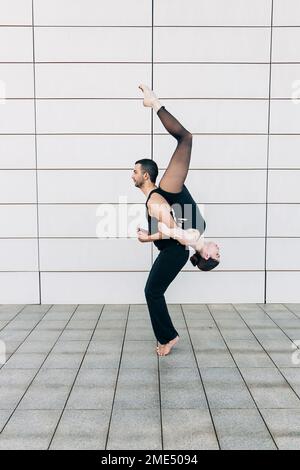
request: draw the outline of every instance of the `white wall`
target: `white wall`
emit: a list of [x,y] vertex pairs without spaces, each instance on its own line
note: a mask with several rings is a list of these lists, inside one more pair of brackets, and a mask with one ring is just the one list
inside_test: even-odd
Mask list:
[[186,183],[203,211],[207,222],[206,238],[216,240],[221,246],[222,263],[210,273],[200,273],[189,261],[168,290],[166,297],[169,302],[263,302],[266,294],[266,302],[299,302],[300,262],[300,105],[291,101],[294,80],[300,80],[300,3],[295,0],[187,0],[135,0],[0,0],[0,80],[8,98],[0,104],[0,303],[145,303],[144,286],[151,266],[158,253],[154,246],[137,242],[132,231],[122,238],[96,238],[97,209],[107,202],[118,206],[120,195],[127,198],[130,207],[138,203],[140,221],[146,226],[143,194],[135,188],[130,177],[135,160],[144,157],[153,158],[161,168],[158,183],[177,142],[167,134],[158,117],[143,106],[138,83],[151,84],[162,102],[194,135],[191,168]]

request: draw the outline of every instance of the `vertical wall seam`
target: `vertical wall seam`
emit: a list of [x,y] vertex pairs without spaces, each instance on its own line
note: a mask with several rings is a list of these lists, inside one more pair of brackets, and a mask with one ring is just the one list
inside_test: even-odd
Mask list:
[[40,258],[40,248],[39,244],[40,240],[39,229],[39,212],[38,189],[38,171],[37,148],[37,123],[36,100],[36,76],[35,45],[35,41],[34,18],[34,0],[32,0],[31,9],[32,7],[32,39],[33,69],[33,87],[34,95],[33,99],[34,107],[34,131],[35,153],[35,167],[36,189],[36,213],[37,241],[37,247],[38,269],[38,276],[39,298],[39,304],[41,304],[41,281]]
[[268,221],[268,204],[269,182],[269,165],[270,143],[270,127],[271,107],[272,85],[272,56],[273,34],[273,6],[274,0],[272,0],[271,7],[270,30],[270,43],[269,66],[269,85],[268,108],[268,124],[267,151],[266,174],[266,192],[265,215],[265,249],[264,272],[264,302],[266,305],[267,299],[267,259]]
[[[153,54],[154,34],[154,0],[151,0],[152,4],[151,19],[151,88],[153,91],[154,87],[154,83],[153,62]],[[154,144],[153,127],[154,112],[152,106],[151,109],[151,150],[150,148],[151,153],[151,157],[149,157],[153,160],[154,159],[153,144]],[[153,265],[153,258],[154,256],[153,251],[153,247],[154,243],[153,242],[149,245],[151,245],[151,261]]]

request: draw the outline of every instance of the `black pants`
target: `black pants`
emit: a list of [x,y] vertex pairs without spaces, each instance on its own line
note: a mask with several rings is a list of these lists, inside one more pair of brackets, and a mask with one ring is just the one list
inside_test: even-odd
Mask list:
[[160,344],[165,344],[175,338],[179,334],[174,327],[168,311],[164,295],[165,291],[186,263],[189,258],[189,250],[178,242],[170,246],[161,251],[153,264],[148,277],[144,291],[150,315],[152,325],[156,338]]

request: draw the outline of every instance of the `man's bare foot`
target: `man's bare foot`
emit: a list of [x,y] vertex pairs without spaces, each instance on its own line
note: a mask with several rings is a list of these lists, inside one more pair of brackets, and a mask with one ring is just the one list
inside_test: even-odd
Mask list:
[[169,354],[172,348],[179,340],[179,336],[178,336],[166,344],[159,344],[159,346],[157,346],[157,354],[160,356],[164,356]]

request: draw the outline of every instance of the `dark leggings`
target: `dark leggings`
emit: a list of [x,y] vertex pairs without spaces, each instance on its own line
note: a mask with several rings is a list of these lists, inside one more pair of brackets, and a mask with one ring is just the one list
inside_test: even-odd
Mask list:
[[[152,326],[156,337],[160,344],[165,344],[175,338],[178,334],[172,323],[167,307],[164,295],[165,291],[186,263],[189,257],[189,250],[178,242],[162,249],[152,266],[145,288],[145,295],[150,315]],[[159,184],[162,189],[166,191],[175,193],[181,191],[187,175],[190,163],[192,144],[192,134],[185,129],[177,120],[177,119],[162,106],[158,111],[157,114],[167,131],[177,139],[177,146],[172,156],[168,166]]]
[[173,115],[162,106],[158,111],[157,114],[166,129],[177,141],[177,146],[163,175],[160,181],[160,187],[166,191],[176,193],[181,191],[187,175],[189,167],[192,147],[192,134],[183,127]]
[[161,251],[153,264],[144,290],[150,315],[152,325],[156,338],[160,344],[165,344],[175,338],[179,334],[174,327],[168,311],[164,295],[165,291],[186,263],[189,257],[189,251],[182,245],[178,243],[169,246]]

